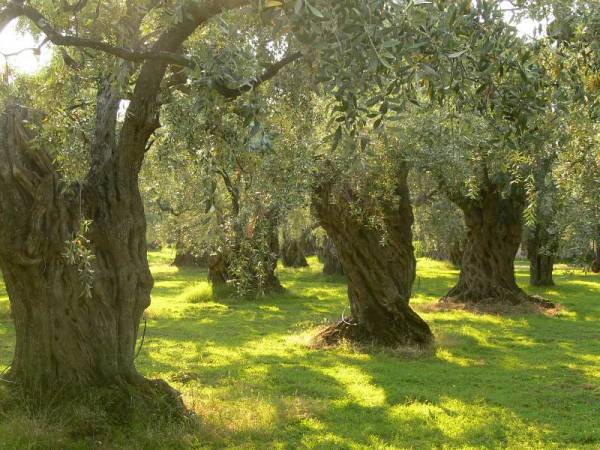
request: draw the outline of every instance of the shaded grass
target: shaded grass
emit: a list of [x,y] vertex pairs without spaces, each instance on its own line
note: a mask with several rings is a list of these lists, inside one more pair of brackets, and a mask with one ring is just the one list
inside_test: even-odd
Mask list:
[[[0,415],[0,448],[284,448],[354,449],[381,448],[600,448],[600,278],[559,266],[556,275],[557,286],[550,289],[528,289],[526,265],[518,264],[518,280],[530,293],[542,295],[564,306],[555,317],[533,314],[502,316],[457,310],[433,311],[431,305],[453,285],[458,271],[443,263],[420,259],[413,305],[432,326],[437,343],[433,352],[415,355],[373,348],[360,351],[347,345],[325,351],[312,349],[309,344],[317,328],[340,317],[347,304],[344,279],[324,277],[315,259],[308,268],[280,271],[287,292],[252,302],[212,296],[204,271],[191,269],[179,270],[169,265],[172,255],[166,251],[149,254],[156,281],[152,304],[147,313],[147,337],[137,362],[144,375],[166,379],[183,393],[185,401],[198,415],[197,421],[182,427],[137,421],[126,427],[115,426],[95,439],[74,437],[68,425],[49,427],[47,418],[23,414]],[[6,306],[6,295],[0,280],[0,367],[10,361],[14,337]]]

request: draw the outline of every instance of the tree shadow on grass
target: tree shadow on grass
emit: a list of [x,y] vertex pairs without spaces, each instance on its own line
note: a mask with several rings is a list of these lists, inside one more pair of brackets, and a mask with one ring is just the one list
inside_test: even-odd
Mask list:
[[[180,336],[171,330],[182,330],[189,340],[192,358],[165,358],[175,362],[168,364],[163,360],[160,372],[191,371],[199,375],[190,384],[202,395],[220,399],[212,407],[227,410],[226,402],[252,408],[252,392],[259,397],[263,409],[279,412],[253,426],[213,422],[215,442],[243,445],[247,442],[287,442],[291,445],[327,448],[375,447],[385,442],[400,446],[521,446],[533,443],[556,442],[568,445],[593,444],[600,442],[596,429],[600,400],[598,388],[598,349],[594,343],[600,340],[597,309],[585,297],[597,292],[597,288],[566,284],[553,288],[557,297],[573,291],[574,316],[554,318],[531,315],[504,317],[457,312],[424,314],[439,339],[435,356],[409,360],[399,358],[396,353],[378,350],[355,353],[346,349],[325,351],[309,350],[305,343],[290,341],[290,336],[303,332],[302,324],[317,323],[325,315],[333,316],[345,303],[345,286],[333,286],[313,297],[301,296],[308,286],[299,279],[286,296],[270,298],[264,302],[227,305],[228,311],[213,310],[213,320],[206,324],[184,321],[160,322],[159,333],[181,347]],[[373,391],[374,403],[352,395],[355,386],[340,373],[360,378],[358,383]],[[434,286],[427,286],[434,296],[454,281],[450,276]],[[281,411],[294,402],[303,405],[298,417]],[[269,345],[280,345],[277,349],[263,348]],[[189,384],[180,386],[187,393]],[[594,319],[582,322],[581,316]]]
[[[182,371],[193,372],[192,383],[201,398],[208,391],[215,404],[211,407],[229,410],[234,424],[211,417],[218,412],[206,412],[214,429],[209,433],[221,442],[240,445],[248,441],[263,442],[270,440],[294,441],[299,445],[344,448],[375,445],[380,441],[408,447],[415,443],[456,446],[473,445],[515,445],[515,431],[521,441],[530,435],[541,442],[597,443],[592,419],[599,413],[600,393],[592,388],[594,380],[587,372],[596,363],[586,360],[585,355],[597,356],[591,344],[582,343],[578,336],[581,331],[577,322],[565,321],[559,324],[559,336],[552,334],[557,325],[553,319],[530,317],[507,319],[466,314],[456,317],[439,315],[430,319],[441,340],[435,356],[409,360],[399,358],[395,353],[381,350],[353,353],[343,349],[328,351],[309,350],[301,344],[282,344],[276,349],[263,348],[266,342],[286,341],[292,322],[285,311],[258,313],[248,306],[251,316],[243,320],[240,311],[200,326],[190,319],[168,320],[155,330],[157,342],[172,341],[175,349],[189,346],[188,357],[173,355],[161,359],[160,366],[151,368],[159,373],[176,375]],[[260,396],[261,418],[252,424],[240,409],[252,408],[252,395]],[[574,432],[568,428],[582,409],[591,415],[586,419],[579,419],[580,428]],[[281,410],[294,403],[302,405],[297,416]],[[365,389],[373,394],[356,394],[356,389]],[[189,394],[189,383],[179,386]],[[473,423],[461,424],[471,414]],[[152,350],[144,358],[153,359]]]
[[[439,340],[434,354],[413,359],[399,358],[398,353],[376,349],[361,352],[348,347],[314,351],[305,344],[312,328],[324,320],[338,316],[347,303],[344,283],[321,284],[319,274],[295,277],[281,274],[289,293],[251,302],[218,300],[195,304],[181,301],[183,286],[202,281],[203,271],[194,269],[184,272],[168,271],[157,277],[158,286],[165,282],[155,317],[148,322],[146,341],[136,363],[146,375],[164,378],[180,389],[202,420],[196,436],[206,447],[285,448],[375,448],[384,446],[424,448],[477,446],[482,447],[573,446],[598,444],[600,359],[599,308],[590,298],[599,293],[600,286],[588,285],[589,277],[576,277],[544,292],[558,298],[570,296],[565,302],[574,313],[566,317],[520,316],[509,318],[455,311],[423,314]],[[422,302],[436,300],[454,283],[453,275],[445,272],[435,276],[428,274],[422,278]],[[163,312],[166,305],[179,311],[175,317]]]

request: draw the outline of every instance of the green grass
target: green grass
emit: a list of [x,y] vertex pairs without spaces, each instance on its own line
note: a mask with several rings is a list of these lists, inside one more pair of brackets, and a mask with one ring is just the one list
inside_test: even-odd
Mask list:
[[[349,346],[328,350],[314,350],[308,345],[317,328],[326,322],[340,317],[347,303],[344,279],[323,277],[315,259],[307,269],[279,271],[288,293],[253,302],[214,298],[201,270],[177,270],[169,265],[172,256],[168,251],[150,254],[156,284],[147,317],[146,342],[136,363],[145,376],[165,379],[182,392],[186,402],[197,414],[198,420],[181,428],[137,423],[130,429],[118,426],[95,439],[73,437],[67,425],[51,427],[44,418],[12,413],[0,419],[0,448],[209,448],[280,449],[511,448],[600,448],[600,277],[559,266],[556,272],[557,288],[533,291],[565,306],[555,318],[542,315],[497,316],[459,311],[432,312],[427,306],[438,299],[455,281],[458,271],[443,263],[420,259],[413,305],[432,326],[437,344],[432,353],[410,356],[397,352],[369,349],[360,351]],[[4,287],[0,281],[0,372],[11,360],[14,337]],[[522,262],[517,266],[519,282],[526,287],[527,267]]]

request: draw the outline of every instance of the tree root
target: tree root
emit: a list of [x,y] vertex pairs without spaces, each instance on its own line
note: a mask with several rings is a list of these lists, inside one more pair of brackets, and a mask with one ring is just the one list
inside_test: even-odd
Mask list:
[[521,290],[517,291],[507,291],[499,292],[494,295],[483,296],[467,290],[459,290],[455,288],[439,300],[440,309],[455,309],[457,308],[469,310],[476,312],[502,314],[526,313],[545,312],[558,309],[558,305],[540,296],[534,295],[530,295]]
[[353,344],[370,346],[375,345],[384,347],[395,348],[402,346],[416,347],[423,348],[427,347],[432,343],[433,339],[428,330],[427,336],[417,330],[407,336],[399,333],[395,333],[393,329],[389,327],[381,326],[381,334],[374,334],[351,318],[344,318],[344,319],[331,324],[323,329],[315,336],[314,341],[316,347],[325,347],[336,346],[346,342]]

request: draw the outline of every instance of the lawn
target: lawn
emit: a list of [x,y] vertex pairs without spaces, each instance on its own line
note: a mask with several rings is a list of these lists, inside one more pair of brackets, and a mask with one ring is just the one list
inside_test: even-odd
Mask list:
[[[347,303],[344,279],[323,277],[316,259],[304,270],[279,269],[287,293],[254,301],[213,299],[202,270],[178,270],[169,265],[172,255],[168,251],[151,253],[151,265],[156,280],[152,306],[148,309],[146,339],[136,364],[146,376],[165,379],[182,392],[185,400],[198,417],[182,426],[150,425],[116,426],[97,436],[77,436],[67,424],[51,425],[46,417],[0,413],[0,448],[124,448],[363,449],[428,448],[600,448],[600,277],[559,266],[556,273],[557,288],[533,291],[565,306],[557,316],[529,314],[506,317],[455,310],[436,313],[430,306],[455,282],[457,271],[445,263],[419,259],[413,304],[431,326],[437,339],[435,349],[426,354],[345,347],[326,350],[310,348],[311,337],[320,325],[340,317]],[[10,362],[14,341],[6,293],[0,280],[0,371]],[[527,285],[527,266],[522,262],[517,267],[520,284]]]

